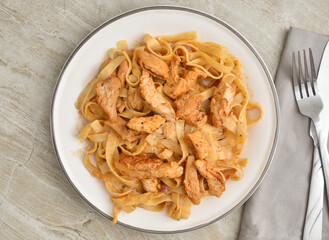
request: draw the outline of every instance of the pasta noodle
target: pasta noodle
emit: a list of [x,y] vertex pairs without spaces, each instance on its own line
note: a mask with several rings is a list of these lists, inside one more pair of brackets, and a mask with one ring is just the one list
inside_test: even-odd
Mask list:
[[188,32],[180,34],[156,37],[146,34],[142,42],[130,50],[126,40],[119,41],[116,48],[111,48],[108,53],[109,58],[103,63],[97,76],[91,80],[82,92],[75,106],[87,121],[78,134],[78,138],[87,142],[89,146],[85,151],[84,165],[91,174],[103,181],[114,205],[114,218],[112,224],[115,224],[121,211],[132,213],[137,207],[156,212],[167,209],[167,214],[174,220],[186,219],[190,216],[192,205],[200,203],[201,199],[211,195],[220,197],[225,190],[226,183],[229,179],[238,180],[243,177],[243,168],[248,164],[248,159],[240,157],[247,135],[247,127],[256,123],[261,119],[263,113],[260,105],[250,101],[241,69],[241,63],[224,47],[217,43],[197,41],[197,32]]

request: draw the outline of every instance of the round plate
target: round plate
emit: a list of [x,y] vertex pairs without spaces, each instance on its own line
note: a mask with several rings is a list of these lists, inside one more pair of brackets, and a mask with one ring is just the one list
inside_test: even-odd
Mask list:
[[209,41],[219,43],[229,48],[234,55],[242,62],[247,79],[248,88],[251,89],[252,100],[260,103],[264,111],[264,115],[260,122],[249,128],[248,139],[244,149],[243,156],[249,158],[249,164],[244,170],[245,174],[243,179],[239,181],[228,181],[226,190],[221,198],[207,197],[197,206],[193,206],[189,219],[178,221],[173,220],[164,212],[151,212],[138,208],[132,214],[120,213],[118,223],[136,230],[161,233],[173,233],[191,230],[205,226],[225,216],[242,205],[252,194],[257,188],[267,171],[273,156],[277,141],[279,126],[279,105],[274,85],[267,68],[257,52],[244,37],[226,23],[210,15],[192,9],[164,6],[166,7],[150,7],[134,10],[118,16],[104,23],[88,35],[73,52],[65,64],[61,72],[54,92],[51,115],[51,128],[54,147],[59,161],[67,177],[80,196],[94,208],[105,216],[111,219],[113,212],[113,206],[109,195],[101,181],[91,175],[84,167],[82,154],[73,154],[83,147],[77,136],[77,126],[81,120],[74,105],[83,89],[91,79],[97,75],[100,64],[105,60],[109,49],[115,46],[118,40],[127,40],[130,47],[134,46],[135,40],[141,40],[146,33],[156,36],[196,30],[200,41]]

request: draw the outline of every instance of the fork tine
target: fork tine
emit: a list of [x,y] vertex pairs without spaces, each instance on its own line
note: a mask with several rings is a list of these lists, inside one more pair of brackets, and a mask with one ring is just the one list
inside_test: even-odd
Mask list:
[[297,74],[296,59],[295,54],[293,51],[292,64],[292,72],[293,84],[295,96],[297,100],[301,98],[300,86],[297,79]]
[[310,96],[310,91],[308,91],[312,89],[309,89],[310,82],[309,79],[308,66],[307,62],[305,49],[303,49],[304,61],[304,66],[305,70],[304,68],[305,73],[304,78],[303,80],[305,85],[306,91],[307,96]]
[[307,97],[307,94],[305,88],[304,80],[303,80],[304,78],[302,70],[303,68],[302,66],[300,53],[298,50],[298,61],[299,75],[298,75],[301,94],[301,98]]
[[317,77],[316,75],[314,62],[313,55],[311,48],[309,48],[310,65],[311,67],[311,79],[310,79],[313,95],[317,95],[316,94],[314,83],[315,82]]

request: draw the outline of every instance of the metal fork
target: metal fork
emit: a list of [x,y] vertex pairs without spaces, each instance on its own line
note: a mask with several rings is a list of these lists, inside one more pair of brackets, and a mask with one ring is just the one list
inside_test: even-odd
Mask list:
[[[323,102],[319,94],[316,78],[317,79],[312,51],[310,48],[309,51],[310,74],[305,50],[303,50],[304,56],[304,67],[302,64],[301,55],[298,50],[298,66],[297,66],[295,54],[293,52],[293,83],[295,96],[299,110],[302,114],[311,118],[311,134],[315,147],[314,151],[319,151],[316,149],[320,149],[320,156],[326,188],[327,198],[329,202],[329,176],[328,153],[324,141],[321,141],[325,133],[322,131],[319,119],[319,116],[323,108]],[[322,202],[323,200],[321,192],[323,190],[321,183],[318,187],[322,189],[310,189],[308,206],[304,229],[304,239],[309,239],[312,229],[315,225],[319,225],[319,216],[321,216],[322,210]],[[316,182],[315,178],[319,176],[317,170],[322,168],[320,167],[316,167],[316,162],[314,161],[312,172],[311,186],[312,182]],[[321,207],[319,207],[319,201],[321,201]],[[315,193],[318,196],[314,196]],[[319,211],[314,211],[316,209]],[[316,187],[313,183],[313,186]]]

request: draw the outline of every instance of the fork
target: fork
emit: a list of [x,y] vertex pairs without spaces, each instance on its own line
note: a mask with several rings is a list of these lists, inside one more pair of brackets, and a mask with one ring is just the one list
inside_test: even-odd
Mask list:
[[[293,85],[295,96],[299,110],[302,114],[312,119],[311,125],[313,127],[310,129],[312,138],[314,142],[315,150],[320,149],[320,157],[322,164],[323,173],[326,187],[327,199],[329,202],[329,174],[328,153],[327,148],[324,141],[320,141],[326,133],[322,131],[319,116],[323,108],[323,102],[319,94],[317,86],[317,78],[314,63],[313,54],[311,49],[309,49],[310,75],[309,72],[309,68],[307,63],[307,59],[305,50],[303,50],[304,56],[304,68],[303,66],[299,50],[298,53],[298,67],[296,61],[295,53],[293,53],[293,60],[292,58],[293,66]],[[307,225],[308,218],[312,218],[314,222],[311,227],[309,226],[311,230],[315,222],[322,212],[322,206],[320,212],[316,215],[310,216],[316,206],[310,206],[310,198],[314,199],[316,197],[311,195],[311,191],[310,193],[309,200],[306,219],[304,224]],[[312,178],[311,181],[316,173],[313,173],[315,169],[315,162],[313,165]],[[317,201],[323,201],[323,199],[317,199]],[[316,204],[317,202],[313,200],[313,204]],[[304,231],[305,234],[305,228]]]

